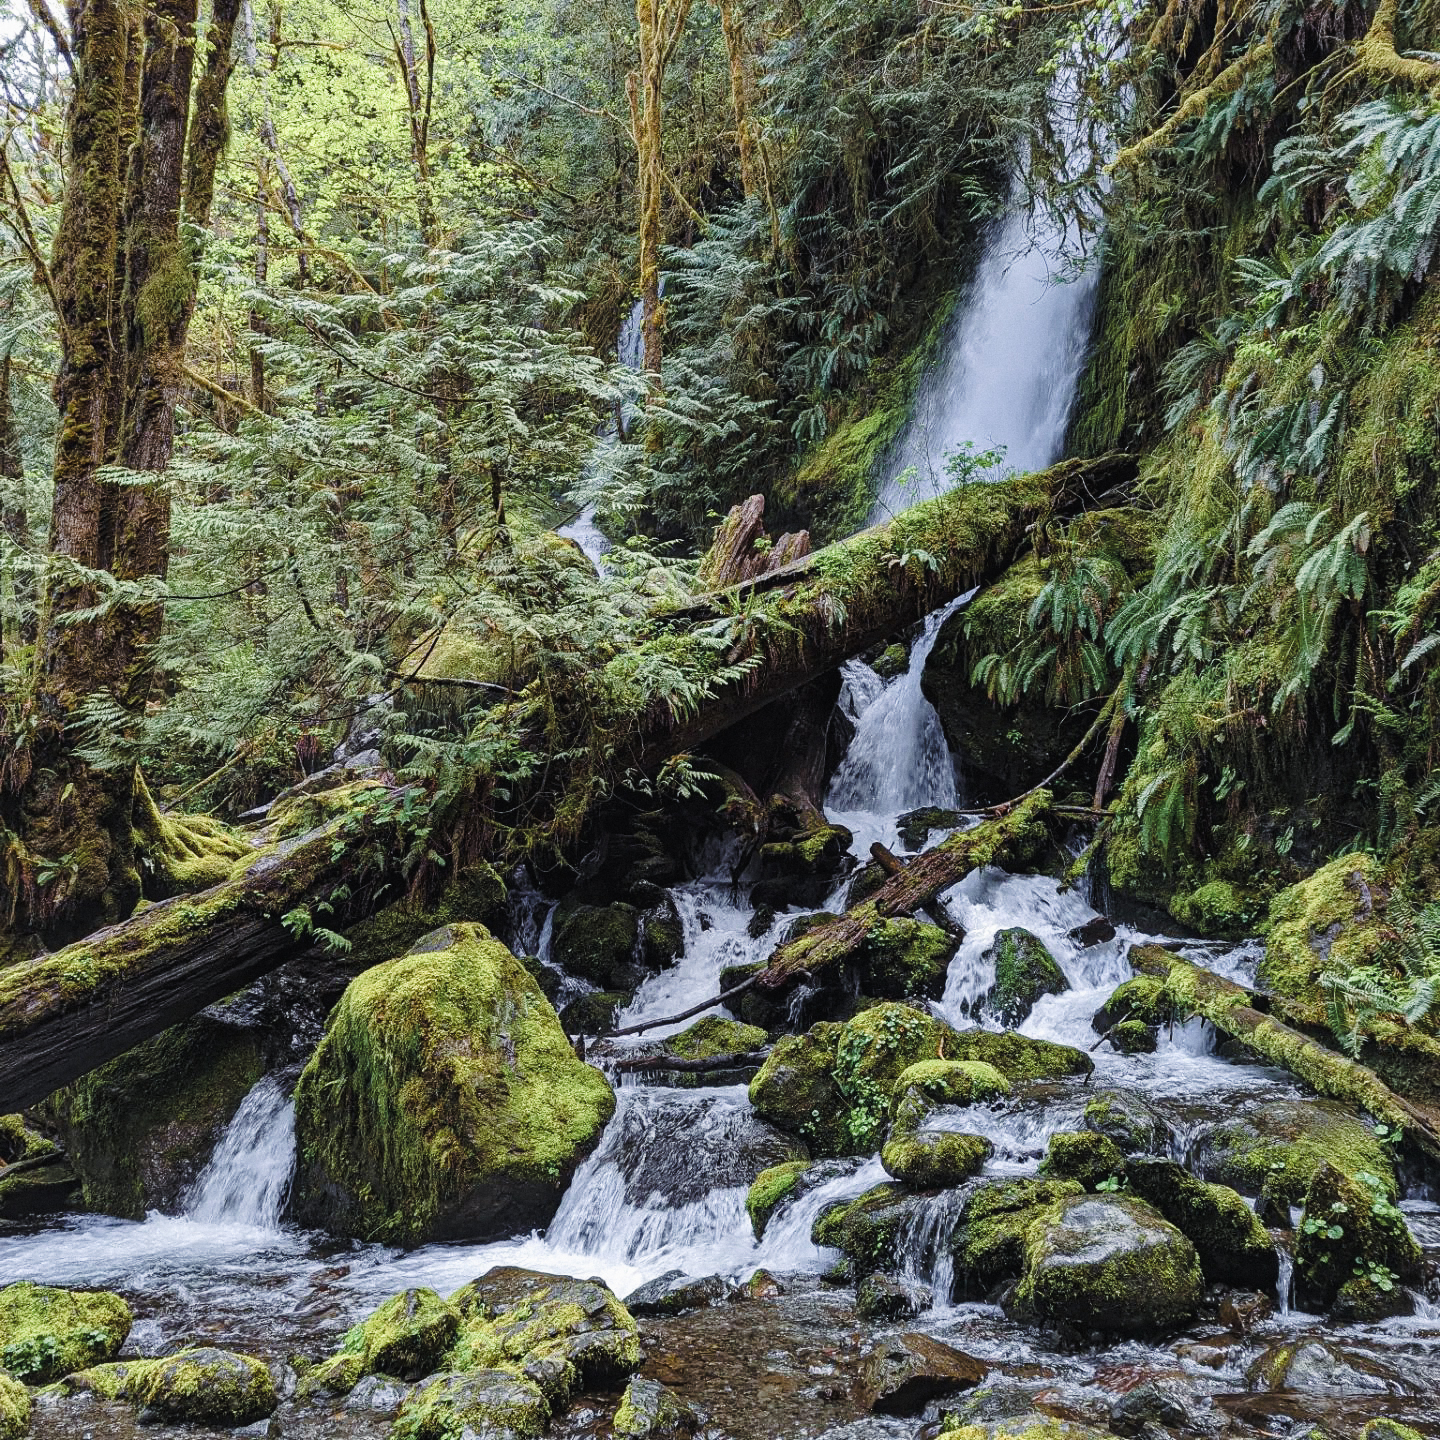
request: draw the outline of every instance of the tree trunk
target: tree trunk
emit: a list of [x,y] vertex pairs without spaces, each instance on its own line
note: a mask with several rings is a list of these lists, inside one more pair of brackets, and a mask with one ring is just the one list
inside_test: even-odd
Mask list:
[[8,566],[10,595],[9,604],[13,617],[9,633],[0,622],[0,659],[7,649],[30,644],[35,639],[34,580],[31,568],[29,523],[25,505],[23,456],[11,396],[11,357],[7,354],[0,362],[0,533],[13,554]]
[[719,8],[730,73],[732,105],[735,114],[737,147],[740,164],[743,193],[747,200],[761,193],[761,182],[751,124],[751,97],[754,84],[744,38],[743,22],[738,14],[733,0],[720,0]]

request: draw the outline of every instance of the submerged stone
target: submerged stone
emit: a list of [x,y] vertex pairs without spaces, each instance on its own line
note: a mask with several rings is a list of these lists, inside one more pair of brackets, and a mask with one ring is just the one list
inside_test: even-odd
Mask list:
[[983,1361],[929,1336],[911,1333],[880,1339],[861,1357],[854,1387],[855,1401],[875,1413],[905,1416],[917,1414],[931,1401],[977,1385],[989,1371]]
[[344,1235],[411,1245],[438,1239],[489,1239],[544,1225],[554,1213],[572,1171],[595,1144],[614,1110],[614,1095],[605,1076],[577,1059],[552,1008],[523,966],[481,925],[454,925],[425,938],[408,955],[363,973],[349,985],[296,1089],[297,1169],[293,1204],[297,1218]]
[[878,1273],[864,1277],[856,1287],[856,1312],[863,1319],[886,1321],[910,1318],[920,1313],[928,1304],[930,1297],[928,1291],[883,1274]]
[[1246,1377],[1251,1390],[1295,1392],[1314,1395],[1374,1395],[1403,1393],[1405,1387],[1396,1374],[1370,1357],[1348,1352],[1332,1342],[1312,1338],[1276,1345],[1262,1354],[1247,1368]]
[[994,964],[996,980],[986,999],[987,1008],[1007,1027],[1019,1025],[1030,1013],[1037,1001],[1044,996],[1065,993],[1070,987],[1059,965],[1039,938],[1024,928],[1017,927],[999,931],[984,958]]
[[0,1290],[0,1368],[18,1380],[38,1386],[109,1360],[117,1354],[129,1333],[133,1319],[122,1297],[106,1291],[75,1291],[20,1282]]

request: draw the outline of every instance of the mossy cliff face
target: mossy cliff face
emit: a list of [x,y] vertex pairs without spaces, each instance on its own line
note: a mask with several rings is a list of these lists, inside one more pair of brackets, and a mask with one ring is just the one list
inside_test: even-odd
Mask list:
[[21,1282],[0,1290],[0,1369],[29,1384],[43,1384],[114,1357],[128,1336],[132,1321],[130,1309],[118,1295],[103,1291],[87,1292],[71,1291]]
[[426,936],[407,955],[367,971],[348,986],[296,1091],[298,1165],[294,1207],[301,1220],[347,1235],[412,1245],[434,1239],[493,1238],[534,1228],[551,1218],[574,1168],[596,1143],[614,1108],[614,1095],[602,1074],[577,1060],[552,1008],[521,963],[481,925],[455,925]]
[[152,1208],[175,1213],[245,1096],[262,1075],[263,1057],[259,1033],[201,1014],[150,1039],[52,1096],[44,1107],[58,1129],[91,1210],[138,1220]]

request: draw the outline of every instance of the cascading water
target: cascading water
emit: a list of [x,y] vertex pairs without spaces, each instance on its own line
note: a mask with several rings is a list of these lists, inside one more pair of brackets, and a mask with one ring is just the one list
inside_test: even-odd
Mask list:
[[246,1096],[188,1198],[185,1215],[200,1224],[243,1226],[277,1231],[292,1177],[295,1151],[294,1104],[273,1076],[264,1076]]

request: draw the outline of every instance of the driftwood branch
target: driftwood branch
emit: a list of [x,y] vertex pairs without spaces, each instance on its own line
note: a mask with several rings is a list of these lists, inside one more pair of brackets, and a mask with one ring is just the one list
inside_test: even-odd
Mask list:
[[696,1058],[686,1058],[664,1053],[655,1055],[626,1057],[614,1063],[611,1068],[620,1073],[659,1071],[682,1073],[710,1073],[718,1071],[758,1067],[769,1057],[769,1049]]

